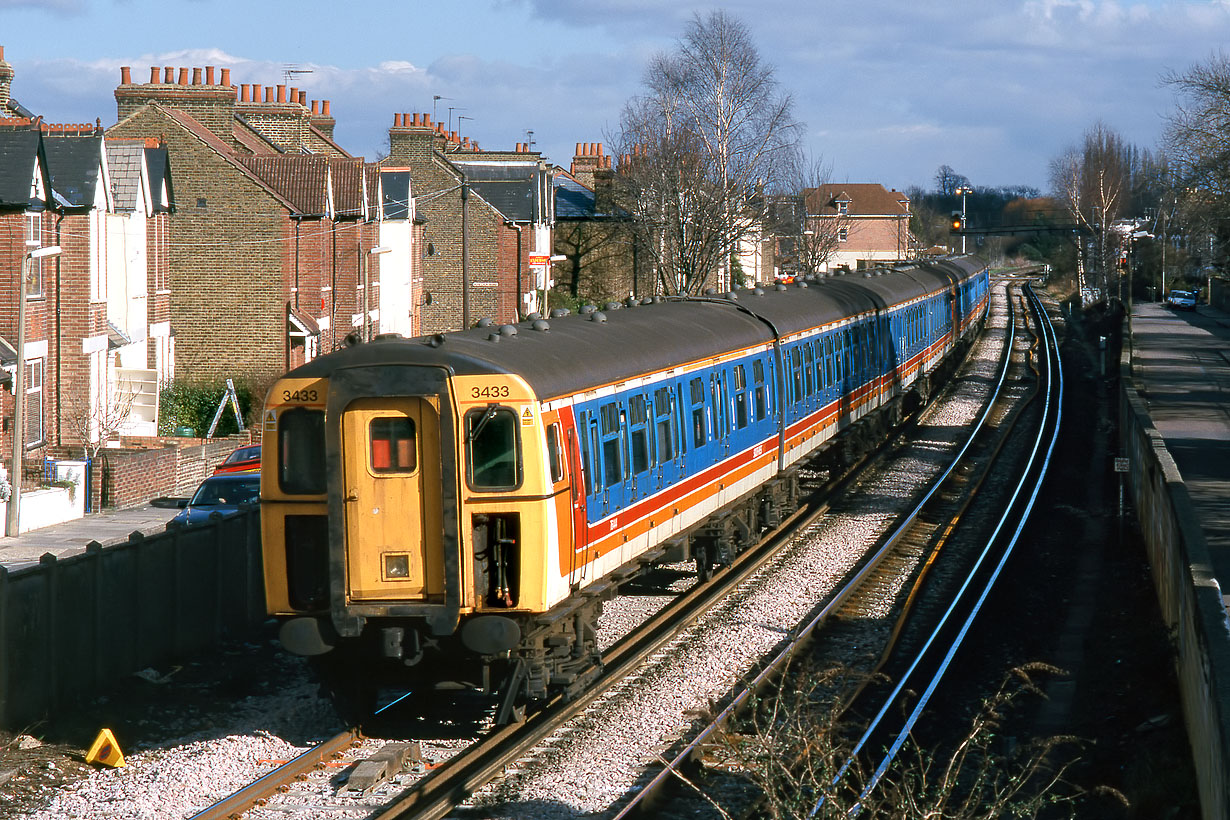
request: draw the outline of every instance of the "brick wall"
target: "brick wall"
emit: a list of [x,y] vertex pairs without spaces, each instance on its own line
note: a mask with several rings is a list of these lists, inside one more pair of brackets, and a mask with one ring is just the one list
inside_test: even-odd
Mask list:
[[294,227],[285,206],[257,182],[182,127],[156,105],[139,110],[107,132],[122,137],[165,136],[173,170],[177,210],[170,218],[170,246],[167,257],[171,321],[175,330],[176,376],[228,376],[248,378],[260,383],[284,371],[286,363],[285,307],[291,294],[287,276],[287,244],[294,239]]
[[189,497],[201,482],[236,448],[254,442],[250,432],[221,439],[208,440],[185,438],[170,439],[156,438],[130,440],[142,446],[103,449],[100,453],[95,473],[95,482],[103,506],[121,509],[144,505],[152,499],[165,496]]

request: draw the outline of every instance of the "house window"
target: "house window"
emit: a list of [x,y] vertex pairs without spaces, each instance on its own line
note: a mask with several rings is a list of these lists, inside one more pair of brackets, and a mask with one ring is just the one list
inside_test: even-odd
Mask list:
[[848,228],[843,227],[838,230],[838,242],[846,242],[848,239]]
[[[26,285],[26,292],[27,298],[43,296],[43,258],[28,260],[28,277]],[[27,242],[27,250],[34,250],[42,245],[41,236],[41,215],[36,213],[25,214],[25,238]]]
[[26,447],[31,448],[44,443],[43,396],[43,382],[44,360],[40,358],[26,361],[25,386],[25,415],[24,422]]
[[839,215],[848,215],[848,211],[849,201],[837,201],[837,207]]

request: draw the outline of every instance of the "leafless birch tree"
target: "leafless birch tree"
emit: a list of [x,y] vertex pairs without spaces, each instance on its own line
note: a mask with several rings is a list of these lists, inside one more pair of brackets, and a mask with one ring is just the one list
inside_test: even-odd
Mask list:
[[620,134],[614,141],[623,157],[617,177],[624,207],[634,215],[642,249],[653,259],[661,289],[667,293],[698,293],[711,286],[724,290],[730,286],[730,261],[743,235],[759,230],[765,207],[764,191],[777,184],[797,145],[799,126],[793,119],[791,97],[779,93],[773,67],[762,62],[745,26],[722,11],[714,11],[706,17],[695,16],[675,52],[653,58],[644,77],[646,92],[625,105]]

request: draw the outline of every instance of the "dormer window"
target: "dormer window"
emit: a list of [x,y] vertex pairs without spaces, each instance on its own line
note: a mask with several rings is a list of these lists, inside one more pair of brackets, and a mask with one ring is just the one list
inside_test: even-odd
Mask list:
[[840,200],[836,202],[837,206],[838,214],[843,216],[848,215],[848,211],[849,201]]

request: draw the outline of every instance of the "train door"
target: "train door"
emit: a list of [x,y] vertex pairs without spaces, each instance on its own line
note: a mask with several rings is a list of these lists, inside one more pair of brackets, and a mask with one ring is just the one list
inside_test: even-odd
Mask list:
[[342,439],[347,581],[350,600],[399,599],[421,599],[444,593],[439,413],[436,399],[413,396],[363,399],[351,403],[342,413]]

